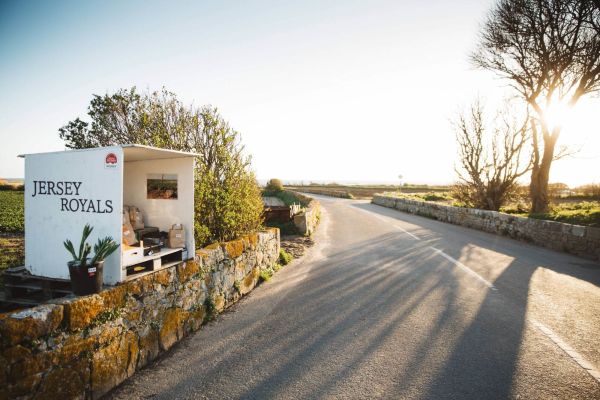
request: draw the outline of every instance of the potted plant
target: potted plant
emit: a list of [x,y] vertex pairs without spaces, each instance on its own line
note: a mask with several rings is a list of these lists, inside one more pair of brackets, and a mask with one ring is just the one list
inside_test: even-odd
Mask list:
[[103,270],[104,260],[111,254],[118,249],[119,245],[109,236],[98,240],[93,249],[94,253],[93,257],[89,258],[92,248],[86,241],[94,229],[87,223],[83,229],[82,238],[79,247],[79,251],[76,253],[73,243],[68,239],[63,242],[64,246],[71,255],[73,259],[68,262],[69,271],[73,292],[78,295],[84,295],[101,292],[103,281]]

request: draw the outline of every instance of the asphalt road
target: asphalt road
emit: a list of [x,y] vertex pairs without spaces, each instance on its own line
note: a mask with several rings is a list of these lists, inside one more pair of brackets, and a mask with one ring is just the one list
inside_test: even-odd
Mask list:
[[323,222],[316,236],[317,243],[305,257],[280,271],[230,310],[181,343],[155,364],[141,371],[107,397],[117,399],[153,398],[261,399],[302,399],[325,398],[348,399],[386,398],[403,399],[551,399],[600,398],[600,340],[600,264],[493,235],[402,213],[360,201],[320,198],[324,208]]

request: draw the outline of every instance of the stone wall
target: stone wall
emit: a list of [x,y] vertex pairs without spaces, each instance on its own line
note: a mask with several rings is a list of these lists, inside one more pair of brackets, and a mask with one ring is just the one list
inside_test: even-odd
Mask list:
[[320,220],[321,213],[320,204],[317,200],[297,192],[292,192],[294,195],[307,205],[304,211],[303,211],[298,214],[294,215],[293,220],[295,225],[302,235],[310,235],[314,232]]
[[590,259],[600,260],[600,228],[588,227],[515,216],[498,212],[449,206],[434,203],[398,198],[390,196],[374,195],[372,203],[410,213],[432,218],[437,220],[480,230],[509,237],[552,249],[573,254]]
[[272,228],[234,241],[211,245],[197,252],[195,259],[138,278],[123,284],[109,288],[96,295],[70,298],[16,312],[0,314],[0,398],[49,399],[98,398],[172,347],[179,340],[200,328],[203,323],[241,298],[257,285],[261,271],[270,268],[276,263],[279,253],[279,229]]

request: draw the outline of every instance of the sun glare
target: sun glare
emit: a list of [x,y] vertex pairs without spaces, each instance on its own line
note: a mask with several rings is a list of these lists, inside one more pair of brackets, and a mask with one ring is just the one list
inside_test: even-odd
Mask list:
[[585,171],[597,171],[600,160],[597,150],[600,145],[600,130],[595,122],[598,108],[596,99],[583,99],[571,109],[558,107],[558,111],[553,114],[547,113],[552,117],[548,120],[548,124],[555,124],[562,121],[562,127],[561,138],[559,139],[560,145],[565,145],[576,152],[571,156],[561,160],[553,166],[552,179],[556,182],[564,182],[572,186],[582,185],[598,179],[597,172],[592,172],[586,175]]
[[569,124],[572,116],[572,108],[566,102],[557,100],[552,100],[549,105],[545,108],[544,113],[544,120],[551,131],[555,128],[561,128]]

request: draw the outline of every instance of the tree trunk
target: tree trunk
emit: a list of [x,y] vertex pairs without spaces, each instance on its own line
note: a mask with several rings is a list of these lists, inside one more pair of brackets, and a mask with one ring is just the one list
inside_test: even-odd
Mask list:
[[548,211],[549,205],[548,187],[550,170],[554,155],[555,144],[557,137],[546,137],[544,141],[544,151],[542,159],[538,164],[534,164],[531,175],[530,189],[531,203],[531,213],[544,213]]

